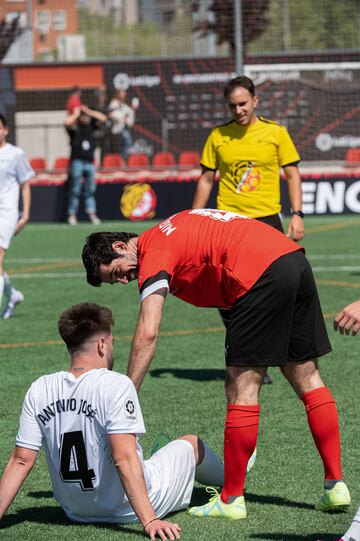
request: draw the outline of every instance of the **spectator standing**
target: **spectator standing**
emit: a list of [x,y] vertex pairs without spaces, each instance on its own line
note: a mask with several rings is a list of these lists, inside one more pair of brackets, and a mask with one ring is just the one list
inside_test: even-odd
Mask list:
[[107,94],[106,87],[102,86],[95,91],[96,99],[96,104],[93,109],[106,115],[106,122],[96,120],[96,127],[94,133],[95,140],[95,144],[97,151],[100,165],[101,163],[102,165],[105,154],[110,153],[110,133],[111,121],[108,117]]
[[85,210],[88,215],[90,221],[95,225],[102,223],[96,213],[96,205],[95,194],[96,188],[94,159],[95,143],[94,130],[95,132],[97,122],[106,122],[106,115],[82,105],[83,106],[75,108],[74,112],[66,118],[65,123],[66,128],[70,137],[70,142],[71,150],[69,172],[70,190],[68,208],[68,225],[77,225],[77,215],[82,187],[82,179],[84,179],[84,190]]
[[112,122],[111,129],[113,144],[113,151],[120,153],[124,160],[127,160],[133,143],[132,135],[130,129],[134,125],[136,113],[139,107],[139,101],[136,97],[132,99],[131,106],[126,103],[127,93],[126,89],[118,89],[115,94],[109,105],[109,110],[108,115]]

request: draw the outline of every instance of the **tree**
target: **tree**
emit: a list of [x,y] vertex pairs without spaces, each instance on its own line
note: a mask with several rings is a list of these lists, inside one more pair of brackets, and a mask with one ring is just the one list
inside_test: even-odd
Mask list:
[[[194,29],[204,35],[211,33],[216,33],[218,44],[228,42],[233,52],[235,50],[234,31],[234,0],[214,0],[208,9],[214,15],[211,21],[207,20],[202,21],[195,24]],[[266,15],[272,0],[242,0],[242,22],[243,44],[245,49],[248,44],[262,33],[266,29],[268,22]],[[193,11],[199,11],[199,2],[193,2]]]
[[0,63],[4,58],[13,42],[19,37],[22,32],[19,24],[20,20],[19,16],[8,23],[4,19],[0,21]]

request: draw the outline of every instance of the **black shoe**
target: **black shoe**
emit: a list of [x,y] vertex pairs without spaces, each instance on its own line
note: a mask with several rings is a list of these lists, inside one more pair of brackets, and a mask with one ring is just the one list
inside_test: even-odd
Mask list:
[[268,373],[266,373],[263,379],[262,384],[272,384],[273,382],[272,378],[271,377]]

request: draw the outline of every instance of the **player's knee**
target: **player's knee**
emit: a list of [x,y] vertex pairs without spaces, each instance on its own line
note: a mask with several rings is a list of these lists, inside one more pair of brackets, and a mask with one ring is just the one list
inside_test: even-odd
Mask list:
[[196,435],[191,434],[180,436],[180,437],[176,439],[188,441],[192,446],[194,450],[195,460],[197,464],[202,461],[201,459],[203,458],[204,452],[204,447],[202,442],[200,438]]

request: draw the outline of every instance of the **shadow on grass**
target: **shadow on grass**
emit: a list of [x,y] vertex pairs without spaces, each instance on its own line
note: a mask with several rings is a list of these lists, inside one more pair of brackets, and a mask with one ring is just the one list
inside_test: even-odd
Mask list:
[[0,525],[0,529],[10,528],[24,522],[44,524],[59,526],[79,525],[82,528],[88,527],[99,528],[116,531],[118,534],[123,533],[132,534],[143,537],[144,533],[140,530],[136,530],[126,525],[104,523],[88,524],[77,523],[70,521],[60,507],[41,506],[43,507],[28,508],[20,510],[16,513],[5,515],[1,521]]
[[53,497],[53,492],[51,491],[38,491],[34,492],[28,492],[27,496],[37,499],[43,499],[47,498],[52,499]]
[[[246,492],[245,495],[246,502],[258,503],[268,505],[275,505],[281,507],[288,507],[304,509],[311,510],[313,509],[313,505],[304,502],[294,501],[283,497],[273,496],[254,494]],[[194,487],[190,505],[194,506],[206,504],[209,499],[209,495],[204,491],[206,490],[199,487]]]
[[159,369],[155,369],[150,371],[151,376],[155,378],[160,378],[168,374],[180,379],[184,379],[200,381],[214,381],[219,380],[224,381],[225,377],[225,369],[187,369],[169,368]]
[[321,541],[338,541],[338,536],[332,533],[322,533],[317,536],[317,534],[304,535],[300,535],[291,533],[287,534],[281,533],[267,533],[263,532],[258,534],[250,534],[248,538],[269,541],[315,541],[321,539]]

